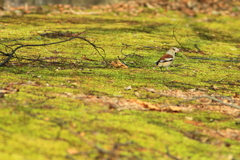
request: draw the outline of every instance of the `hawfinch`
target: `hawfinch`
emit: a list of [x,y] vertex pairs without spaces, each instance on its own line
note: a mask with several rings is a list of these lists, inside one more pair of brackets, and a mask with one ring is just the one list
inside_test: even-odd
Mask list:
[[179,49],[175,47],[173,47],[169,49],[166,53],[166,54],[163,55],[156,63],[157,66],[161,68],[162,71],[162,67],[166,67],[169,72],[168,67],[168,65],[169,67],[172,63],[175,57],[175,53],[179,51]]

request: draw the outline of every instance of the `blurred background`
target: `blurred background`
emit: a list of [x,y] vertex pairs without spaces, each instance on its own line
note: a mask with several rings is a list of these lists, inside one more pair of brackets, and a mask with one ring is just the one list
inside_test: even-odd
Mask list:
[[146,10],[156,11],[157,12],[152,14],[157,14],[159,9],[164,12],[169,10],[173,10],[181,12],[188,16],[195,16],[198,14],[203,14],[226,15],[236,16],[240,15],[240,0],[0,0],[0,17],[5,16],[21,16],[27,14],[33,13],[40,14],[48,14],[52,12],[55,13],[80,14],[79,12],[85,11],[86,9],[90,9],[99,11],[104,12],[122,12],[129,13],[132,15],[136,15]]
[[0,0],[0,5],[3,6],[10,6],[15,7],[25,5],[38,5],[61,4],[69,4],[75,6],[85,6],[92,5],[107,4],[111,4],[116,3],[122,1],[128,1],[126,0]]

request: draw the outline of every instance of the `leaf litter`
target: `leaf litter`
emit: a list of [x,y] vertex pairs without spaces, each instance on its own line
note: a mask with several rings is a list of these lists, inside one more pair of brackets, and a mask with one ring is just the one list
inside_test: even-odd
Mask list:
[[[161,9],[165,12],[172,10],[179,11],[188,16],[195,16],[198,14],[220,15],[224,15],[239,16],[239,1],[235,0],[227,1],[229,0],[216,0],[212,1],[198,0],[190,0],[192,1],[184,0],[176,0],[172,1],[166,0],[151,0],[145,1],[147,0],[135,1],[124,1],[113,4],[85,6],[72,6],[68,4],[60,4],[44,6],[29,6],[27,5],[15,7],[8,7],[8,9],[2,11],[2,16],[10,15],[15,16],[22,16],[26,14],[34,14],[32,13],[41,14],[46,14],[50,16],[58,14],[74,14],[78,15],[91,14],[101,14],[106,12],[127,13],[131,15],[136,16],[141,13],[152,11],[154,15],[160,14],[156,9]],[[95,10],[93,11],[85,11],[88,9]]]
[[[157,91],[152,88],[142,88],[150,92],[153,92],[162,96],[169,97],[173,97],[178,98],[184,101],[191,99],[197,100],[197,104],[185,104],[181,103],[175,104],[154,103],[143,101],[139,99],[128,99],[119,97],[101,96],[82,94],[73,94],[68,92],[55,95],[61,97],[66,97],[80,100],[84,102],[88,106],[95,105],[104,107],[108,107],[109,111],[114,110],[120,111],[127,110],[148,111],[152,111],[174,113],[191,113],[197,111],[213,112],[217,112],[232,116],[237,120],[240,118],[240,111],[239,109],[224,105],[220,103],[216,102],[204,97],[198,99],[194,99],[194,97],[207,95],[203,91],[190,90],[186,91],[178,90],[161,90]],[[203,143],[209,143],[215,145],[223,145],[227,146],[232,145],[224,140],[229,139],[234,140],[240,142],[240,133],[239,129],[229,128],[224,128],[218,129],[209,127],[200,121],[193,120],[193,117],[185,117],[184,123],[191,125],[199,127],[197,131],[192,133],[184,130],[184,129],[180,131],[186,136],[192,139],[198,140]],[[210,96],[218,97],[219,100],[226,101],[230,103],[234,102],[236,105],[240,105],[240,96],[235,96],[230,99],[227,97],[223,97],[215,94]],[[75,151],[70,150],[69,152],[71,153]],[[107,111],[105,109],[104,113]],[[237,126],[238,121],[236,121]],[[101,111],[98,113],[102,113]]]
[[[102,96],[82,94],[65,93],[57,96],[69,97],[82,100],[87,104],[96,104],[109,107],[109,109],[114,109],[119,111],[124,110],[134,110],[147,111],[152,110],[150,111],[171,112],[191,112],[195,110],[208,111],[214,111],[230,115],[236,116],[236,117],[240,116],[240,110],[214,101],[214,100],[205,97],[207,94],[201,91],[187,90],[189,91],[175,90],[161,90],[157,91],[152,88],[143,88],[148,91],[153,92],[161,96],[168,97],[174,97],[180,99],[182,99],[176,104],[154,103],[143,101],[139,99],[130,99],[118,97]],[[231,98],[213,94],[212,97],[218,97],[219,101],[225,103],[230,104],[234,102],[235,105],[240,105],[240,95]],[[185,102],[194,100],[198,103],[194,104],[183,104]]]

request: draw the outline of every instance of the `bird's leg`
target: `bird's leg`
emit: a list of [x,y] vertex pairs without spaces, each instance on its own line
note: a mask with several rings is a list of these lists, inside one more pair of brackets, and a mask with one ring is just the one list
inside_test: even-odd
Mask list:
[[168,72],[171,72],[168,68],[167,66],[166,68]]
[[160,67],[162,73],[162,68],[164,67]]

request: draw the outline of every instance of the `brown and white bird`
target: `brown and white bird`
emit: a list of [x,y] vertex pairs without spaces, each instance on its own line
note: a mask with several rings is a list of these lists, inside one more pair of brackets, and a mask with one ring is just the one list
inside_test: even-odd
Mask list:
[[173,63],[173,60],[174,62],[176,52],[180,51],[178,48],[174,47],[170,48],[166,53],[166,54],[163,55],[156,63],[157,66],[161,68],[162,71],[162,67],[166,67],[169,72],[168,67],[169,66]]

